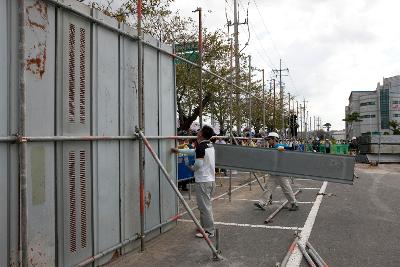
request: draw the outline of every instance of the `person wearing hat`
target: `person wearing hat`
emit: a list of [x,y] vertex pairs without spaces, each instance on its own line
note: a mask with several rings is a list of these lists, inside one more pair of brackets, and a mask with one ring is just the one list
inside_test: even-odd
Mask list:
[[[271,202],[272,195],[278,185],[280,186],[285,196],[290,204],[289,210],[294,211],[298,210],[298,206],[297,201],[294,194],[287,177],[274,175],[270,175],[266,181],[265,190],[262,194],[259,200],[254,205],[258,208],[265,210],[266,206]],[[275,132],[270,132],[266,138],[269,145],[269,147],[275,148],[279,151],[284,151],[284,145],[278,143],[279,135]]]
[[[198,144],[195,149],[182,149],[172,148],[170,152],[195,155],[195,162],[193,166],[195,180],[197,205],[200,212],[200,222],[208,237],[213,237],[215,232],[213,213],[212,208],[212,197],[215,190],[215,153],[214,148],[210,140],[214,133],[213,129],[205,124],[197,134],[197,142]],[[199,231],[195,235],[196,237],[203,238],[203,236]]]
[[352,137],[352,139],[349,145],[349,154],[353,156],[357,155],[358,153],[359,148],[358,145],[357,139],[356,137]]

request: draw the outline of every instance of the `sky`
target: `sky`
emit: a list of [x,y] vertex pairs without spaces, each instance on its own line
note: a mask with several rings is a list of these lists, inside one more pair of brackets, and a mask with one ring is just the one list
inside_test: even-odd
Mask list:
[[[245,21],[247,8],[248,10],[250,37],[249,45],[242,51],[252,56],[252,65],[260,69],[264,68],[269,75],[272,68],[279,69],[279,60],[282,59],[283,68],[289,68],[289,76],[283,77],[286,93],[296,96],[297,101],[307,100],[306,105],[310,116],[320,116],[323,124],[327,122],[332,123],[332,129],[344,129],[344,110],[352,90],[375,90],[378,82],[382,82],[383,77],[400,76],[400,0],[395,0],[239,0],[240,23]],[[203,25],[210,30],[221,29],[227,32],[227,19],[233,21],[233,0],[175,0],[171,7],[175,10],[179,10],[182,15],[197,19],[198,14],[191,12],[200,6],[204,10]],[[239,26],[240,48],[248,41],[247,25]],[[115,0],[116,4],[124,0]]]
[[[289,69],[290,76],[282,78],[286,85],[286,91],[296,96],[296,101],[308,101],[306,105],[310,115],[321,117],[323,123],[330,122],[334,130],[344,129],[344,110],[352,90],[375,90],[378,82],[382,82],[383,77],[400,76],[400,1],[396,0],[252,0],[239,0],[240,22],[244,21],[248,6],[250,35],[249,46],[242,51],[252,56],[252,64],[258,68],[264,68],[270,72],[271,68],[279,69],[279,59],[282,58],[283,67]],[[176,0],[172,7],[181,11],[182,15],[197,17],[192,11],[200,6],[204,11],[203,26],[212,29],[223,29],[227,32],[226,17],[233,22],[233,0]],[[241,49],[248,38],[247,26],[243,25],[239,28]]]

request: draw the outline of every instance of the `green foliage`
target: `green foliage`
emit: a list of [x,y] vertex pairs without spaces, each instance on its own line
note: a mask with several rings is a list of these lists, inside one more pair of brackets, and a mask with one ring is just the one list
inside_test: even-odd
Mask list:
[[355,122],[359,122],[363,120],[360,119],[360,114],[358,112],[354,112],[352,113],[347,115],[345,119],[342,120],[349,123]]
[[393,131],[393,135],[400,135],[400,128],[399,130],[400,125],[399,122],[398,122],[394,120],[390,121],[389,120],[389,125],[392,131]]

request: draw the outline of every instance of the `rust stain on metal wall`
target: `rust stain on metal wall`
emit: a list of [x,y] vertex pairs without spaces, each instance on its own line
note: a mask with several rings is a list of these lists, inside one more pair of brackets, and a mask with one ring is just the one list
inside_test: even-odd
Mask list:
[[40,242],[37,242],[31,246],[28,255],[29,266],[37,267],[42,266],[49,266],[53,264],[53,260],[55,259],[52,259],[44,252]]
[[26,22],[28,27],[35,27],[46,32],[49,21],[48,20],[48,8],[47,4],[40,0],[37,0],[33,5],[29,6],[27,6],[25,10],[26,10],[27,20]]
[[33,5],[27,6],[25,10],[26,16],[25,26],[27,31],[30,30],[32,34],[27,33],[31,35],[33,43],[28,43],[26,47],[26,70],[29,71],[41,80],[46,70],[47,50],[47,40],[49,21],[48,12],[48,8],[47,4],[40,0],[36,0]]
[[145,204],[147,208],[149,208],[151,204],[151,193],[148,191],[147,190],[145,197]]

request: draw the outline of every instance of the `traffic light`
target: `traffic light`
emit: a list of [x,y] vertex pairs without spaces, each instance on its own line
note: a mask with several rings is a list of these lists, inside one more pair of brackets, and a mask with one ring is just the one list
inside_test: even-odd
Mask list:
[[292,137],[297,137],[297,130],[299,126],[297,123],[297,116],[294,114],[290,114],[289,121],[290,132]]

